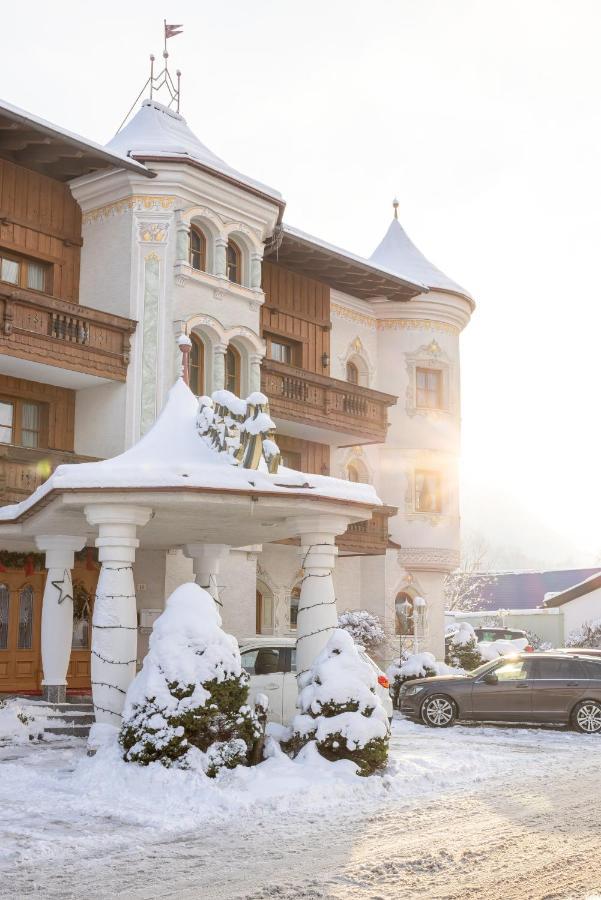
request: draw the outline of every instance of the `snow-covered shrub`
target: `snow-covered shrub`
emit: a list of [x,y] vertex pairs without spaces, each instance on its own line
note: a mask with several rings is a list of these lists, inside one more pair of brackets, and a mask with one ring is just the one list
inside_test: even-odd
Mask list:
[[473,627],[468,623],[464,622],[460,623],[447,648],[446,661],[451,666],[469,671],[474,669],[481,665],[484,660]]
[[338,627],[348,632],[358,646],[369,652],[374,652],[385,641],[386,636],[378,617],[364,610],[346,611],[338,616]]
[[190,583],[177,588],[167,601],[165,610],[154,623],[149,649],[142,668],[127,692],[119,740],[126,760],[144,765],[158,760],[166,767],[199,768],[214,777],[222,769],[258,762],[265,729],[266,714],[263,708],[251,709],[248,704],[248,676],[242,669],[237,639],[222,630],[220,617],[212,597],[196,584]]
[[566,647],[585,648],[593,649],[596,648],[601,648],[601,619],[585,622],[580,628],[573,631],[569,634],[566,643]]
[[529,645],[536,651],[544,651],[552,649],[553,647],[552,643],[547,641],[543,641],[539,635],[532,631],[528,630],[527,632],[527,637]]
[[415,654],[404,654],[397,662],[390,665],[387,671],[387,676],[391,686],[391,693],[394,707],[398,709],[401,687],[406,681],[439,675],[450,674],[457,674],[457,669],[437,661],[433,654],[426,652]]
[[491,661],[502,656],[510,656],[524,651],[528,643],[527,637],[508,640],[500,639],[488,642],[482,641],[477,646],[480,653],[482,662]]
[[300,711],[292,722],[292,738],[283,746],[285,750],[295,755],[310,742],[314,742],[319,754],[331,761],[349,759],[358,765],[360,775],[368,775],[383,767],[387,761],[390,730],[386,713],[376,693],[376,676],[372,667],[361,659],[350,635],[342,629],[336,629],[310,669],[300,677],[301,687],[298,703]]

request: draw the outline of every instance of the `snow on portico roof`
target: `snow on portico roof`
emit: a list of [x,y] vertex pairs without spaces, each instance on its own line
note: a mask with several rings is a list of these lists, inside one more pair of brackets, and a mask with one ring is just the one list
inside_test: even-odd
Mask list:
[[53,491],[97,489],[141,489],[190,488],[288,496],[329,499],[373,506],[383,505],[372,486],[324,476],[300,473],[280,466],[277,474],[271,475],[266,468],[248,469],[229,463],[206,443],[199,433],[196,422],[199,408],[198,400],[181,377],[170,390],[165,407],[149,431],[133,446],[117,457],[96,462],[61,465],[38,489],[22,502],[0,507],[0,522],[14,521],[26,513]]
[[432,289],[437,289],[458,294],[464,297],[473,303],[473,299],[467,291],[449,278],[440,270],[426,259],[419,249],[414,245],[401,225],[395,215],[383,239],[370,257],[370,262],[385,270],[406,278],[425,284]]
[[112,151],[132,158],[145,160],[150,159],[180,160],[191,162],[281,202],[281,194],[274,189],[244,175],[231,167],[214,153],[197,138],[181,115],[154,100],[146,100],[129,123],[111,139],[106,146]]

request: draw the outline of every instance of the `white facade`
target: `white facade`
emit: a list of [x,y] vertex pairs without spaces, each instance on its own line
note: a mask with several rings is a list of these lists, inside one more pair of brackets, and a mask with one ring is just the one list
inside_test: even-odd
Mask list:
[[[237,173],[210,153],[191,133],[182,118],[155,103],[146,103],[125,130],[110,144],[114,150],[147,159],[156,176],[152,181],[124,171],[100,173],[78,179],[70,186],[84,213],[80,297],[82,304],[137,319],[127,383],[86,388],[77,394],[75,451],[79,453],[107,458],[132,445],[152,425],[179,370],[180,360],[174,337],[183,331],[199,336],[204,350],[204,393],[224,387],[225,352],[232,345],[240,357],[240,395],[260,388],[260,366],[266,350],[260,335],[261,269],[264,247],[281,218],[282,202],[278,193]],[[371,263],[432,288],[404,304],[380,297],[371,302],[331,289],[331,376],[345,381],[349,361],[357,368],[361,385],[399,396],[398,403],[389,410],[390,426],[386,444],[332,449],[331,474],[345,478],[351,463],[362,481],[371,482],[385,503],[398,508],[398,515],[390,520],[392,540],[401,546],[376,557],[340,557],[333,576],[339,610],[366,608],[380,616],[391,641],[383,656],[390,658],[398,647],[395,636],[395,601],[400,592],[425,598],[428,605],[428,646],[440,657],[444,651],[444,615],[442,591],[444,576],[459,563],[458,461],[460,430],[459,336],[474,307],[469,295],[430,265],[408,239],[395,219]],[[223,577],[224,625],[242,639],[256,632],[256,585],[263,595],[261,632],[291,634],[291,597],[300,580],[299,548],[265,543],[233,554]],[[135,578],[139,608],[159,608],[176,585],[191,578],[191,561],[176,547],[163,557],[142,553],[136,561]],[[435,371],[440,395],[438,409],[424,408],[417,399],[418,370]],[[189,266],[189,227],[199,226],[206,239],[206,272]],[[241,285],[228,280],[225,255],[228,238],[234,238],[241,251]],[[436,509],[422,510],[417,495],[425,480],[436,488]]]

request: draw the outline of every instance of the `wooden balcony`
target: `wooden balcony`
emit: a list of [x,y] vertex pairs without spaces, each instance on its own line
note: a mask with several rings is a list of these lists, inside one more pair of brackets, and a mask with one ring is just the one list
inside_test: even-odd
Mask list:
[[358,522],[350,525],[344,534],[335,539],[341,555],[383,555],[388,548],[398,548],[399,545],[390,540],[389,529],[389,519],[397,513],[397,507],[384,506],[375,509],[370,520]]
[[26,448],[7,444],[0,444],[0,505],[20,502],[28,496],[47,479],[52,472],[61,464],[93,461],[93,458],[81,456],[65,451]]
[[125,381],[129,359],[130,336],[135,331],[136,323],[123,317],[88,308],[44,294],[2,284],[0,288],[0,354],[116,381]]
[[[397,403],[397,397],[347,382],[316,374],[265,358],[262,364],[261,388],[269,399],[271,416],[278,420],[296,423],[338,433],[338,438],[331,441],[338,446],[385,442],[388,425],[387,408]],[[331,443],[324,434],[323,442]]]

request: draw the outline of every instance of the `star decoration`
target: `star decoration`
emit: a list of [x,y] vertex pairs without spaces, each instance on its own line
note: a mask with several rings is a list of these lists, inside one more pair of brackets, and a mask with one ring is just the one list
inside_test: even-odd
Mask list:
[[66,600],[71,600],[73,603],[73,598],[72,593],[65,593],[64,588],[65,582],[70,582],[70,573],[66,569],[62,580],[58,579],[50,583],[59,591],[58,604],[60,605]]

